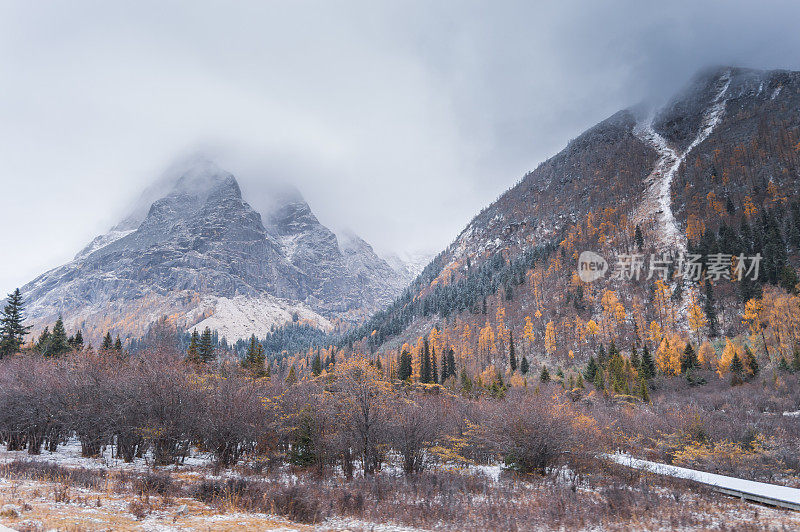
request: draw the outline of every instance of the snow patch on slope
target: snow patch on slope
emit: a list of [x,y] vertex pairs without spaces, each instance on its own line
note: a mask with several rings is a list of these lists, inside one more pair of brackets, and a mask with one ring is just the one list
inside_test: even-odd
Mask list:
[[728,89],[731,79],[731,73],[729,69],[718,80],[719,86],[710,106],[704,115],[699,132],[683,153],[679,153],[667,143],[666,139],[653,129],[654,114],[644,123],[637,124],[634,130],[634,134],[657,151],[659,156],[654,169],[646,180],[650,185],[634,219],[640,222],[656,219],[659,227],[658,236],[662,248],[666,250],[677,250],[679,254],[686,253],[687,244],[685,236],[678,225],[671,207],[671,190],[674,177],[687,155],[708,137],[721,119],[725,109],[726,100],[724,96]]
[[253,334],[263,337],[274,326],[280,326],[293,321],[295,314],[299,322],[304,322],[324,330],[331,330],[333,326],[330,321],[313,311],[307,305],[267,295],[256,298],[244,296],[236,296],[232,298],[220,297],[204,297],[201,307],[212,314],[190,328],[200,331],[207,327],[218,332],[230,342],[234,342],[239,339],[247,339]]
[[127,230],[112,230],[106,234],[95,237],[89,244],[74,257],[74,260],[80,260],[90,255],[96,251],[136,231],[133,229],[129,229]]

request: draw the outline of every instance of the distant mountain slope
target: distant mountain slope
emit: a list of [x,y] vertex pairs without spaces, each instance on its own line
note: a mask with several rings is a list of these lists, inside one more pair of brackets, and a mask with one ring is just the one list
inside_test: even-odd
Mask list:
[[[419,335],[436,328],[435,337],[481,368],[474,358],[490,338],[499,345],[484,355],[483,363],[505,364],[509,330],[529,355],[566,365],[591,353],[595,333],[607,342],[615,336],[631,343],[648,338],[655,322],[659,330],[689,331],[687,309],[692,303],[706,309],[707,291],[701,283],[669,278],[661,289],[645,268],[640,280],[606,278],[591,284],[577,278],[577,258],[584,249],[602,254],[614,270],[618,256],[639,252],[644,258],[671,256],[676,267],[680,253],[720,253],[764,253],[765,276],[756,283],[716,282],[711,307],[716,309],[719,331],[741,331],[743,300],[758,292],[761,283],[779,283],[781,268],[796,266],[800,240],[800,73],[721,67],[702,71],[663,108],[648,110],[637,107],[619,112],[583,133],[479,213],[449,246],[430,263],[399,300],[343,338],[357,350],[397,349],[405,341],[415,344]],[[593,320],[600,329],[587,335],[586,323]],[[643,239],[641,249],[634,238],[637,224]]]
[[211,326],[232,341],[254,333],[263,335],[272,327],[297,318],[330,330],[336,322],[352,323],[386,305],[403,289],[403,283],[362,239],[359,246],[340,246],[337,236],[319,222],[297,190],[273,197],[274,208],[263,217],[244,200],[235,176],[206,161],[199,161],[177,175],[176,179],[162,186],[166,191],[154,199],[146,210],[139,206],[109,233],[96,238],[69,263],[44,274],[22,288],[28,304],[28,315],[38,329],[62,315],[71,328],[82,328],[91,338],[109,330],[125,335],[139,335],[157,318],[166,314],[182,326]]

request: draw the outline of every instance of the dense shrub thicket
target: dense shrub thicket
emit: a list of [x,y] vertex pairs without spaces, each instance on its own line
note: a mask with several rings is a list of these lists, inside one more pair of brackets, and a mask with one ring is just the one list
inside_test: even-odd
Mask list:
[[[358,468],[369,476],[389,463],[397,463],[406,474],[421,472],[430,462],[465,463],[505,458],[523,472],[544,472],[568,459],[575,468],[584,455],[600,449],[599,429],[564,395],[511,390],[506,401],[466,398],[442,386],[404,384],[387,380],[382,371],[367,360],[358,357],[338,362],[332,372],[290,383],[254,377],[234,359],[194,365],[178,355],[155,351],[129,358],[113,351],[100,354],[85,352],[53,359],[32,355],[11,356],[0,363],[0,439],[12,450],[26,449],[31,455],[54,450],[72,436],[80,440],[84,457],[98,456],[109,447],[115,456],[129,462],[144,455],[157,466],[183,461],[193,447],[213,453],[219,467],[231,466],[243,457],[258,458],[263,464],[288,463],[322,472],[335,465],[350,479]],[[586,440],[598,443],[591,450],[581,447]],[[539,441],[528,438],[533,432],[542,435]]]

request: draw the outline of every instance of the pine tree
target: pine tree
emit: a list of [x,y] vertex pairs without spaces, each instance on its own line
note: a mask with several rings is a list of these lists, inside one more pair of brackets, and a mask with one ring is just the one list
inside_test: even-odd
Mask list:
[[6,356],[19,352],[24,342],[24,338],[30,330],[30,326],[23,326],[24,316],[23,317],[24,305],[21,294],[18,288],[14,292],[8,295],[6,304],[0,314],[0,359]]
[[612,341],[609,351],[611,355],[608,363],[609,369],[609,375],[612,387],[614,392],[620,394],[625,394],[629,393],[627,380],[624,374],[624,360]]
[[731,384],[733,385],[742,384],[742,377],[744,369],[743,364],[737,353],[734,353],[732,360],[731,359],[730,369],[732,376]]
[[586,368],[584,371],[584,375],[587,381],[594,382],[597,373],[599,369],[594,357],[590,357],[589,362],[588,360]]
[[647,384],[646,379],[640,377],[639,382],[638,392],[641,399],[645,402],[650,402],[649,392]]
[[69,351],[70,347],[62,319],[60,316],[56,322],[50,337],[47,356],[57,357]]
[[631,366],[637,370],[639,373],[641,369],[641,360],[638,354],[636,347],[634,346],[631,351],[630,362]]
[[517,370],[517,361],[513,339],[513,333],[509,331],[509,363],[511,371],[514,372]]
[[713,290],[713,287],[708,278],[705,278],[705,303],[704,308],[708,322],[707,324],[709,332],[709,336],[713,338],[718,336],[719,330],[716,311],[714,306],[715,302]]
[[598,369],[595,373],[594,379],[592,381],[595,387],[598,391],[606,389],[605,388],[604,380],[603,376],[602,371]]
[[582,375],[579,372],[577,376],[576,387],[580,389],[584,389],[584,380]]
[[529,364],[527,359],[525,355],[523,355],[520,365],[520,370],[521,374],[526,375],[529,371]]
[[447,353],[447,358],[448,372],[447,377],[456,377],[455,359],[455,355],[454,351],[451,347]]
[[431,349],[431,355],[430,359],[431,363],[431,378],[430,383],[438,383],[438,376],[436,356],[435,349],[433,346]]
[[47,325],[40,334],[40,335],[35,345],[35,349],[43,356],[48,356],[49,354],[50,342],[51,334]]
[[640,251],[642,250],[644,245],[644,241],[641,229],[639,225],[637,224],[635,228],[635,230],[634,239],[638,249]]
[[292,364],[285,380],[286,385],[292,385],[296,383],[298,381],[294,364]]
[[75,335],[74,338],[74,342],[73,346],[76,350],[80,350],[83,348],[84,342],[84,341],[81,330],[78,330]]
[[429,346],[427,338],[423,338],[423,349],[420,372],[420,382],[425,383],[431,383],[431,366]]
[[104,336],[103,342],[100,348],[104,351],[111,351],[113,347],[113,340],[109,330],[109,332]]
[[214,345],[212,333],[209,327],[206,327],[201,336],[198,347],[198,352],[200,360],[204,363],[211,362],[214,358]]
[[447,352],[443,352],[441,356],[441,377],[440,382],[443,384],[449,376],[449,368]]
[[543,366],[540,375],[540,381],[543,383],[547,383],[551,380],[549,372],[546,366]]
[[402,382],[411,378],[413,372],[412,365],[412,357],[409,352],[404,350],[401,354],[400,359],[398,371],[398,377]]
[[114,350],[118,353],[122,353],[123,348],[121,340],[119,336],[117,336],[114,345]]
[[686,346],[680,360],[681,368],[681,372],[684,373],[699,366],[699,361],[697,355],[690,342],[687,342]]
[[[196,329],[192,332],[189,346],[187,350],[187,360],[194,363],[200,363],[201,359],[199,353],[199,335]],[[110,334],[108,337],[110,341]]]
[[651,355],[648,348],[646,342],[643,347],[641,363],[641,368],[640,372],[643,377],[648,380],[653,378],[656,373],[656,369],[654,360]]
[[605,367],[605,365],[607,361],[607,355],[605,349],[605,347],[601,344],[598,351],[597,363],[598,367]]
[[[265,376],[265,356],[263,347],[254,334],[252,333],[245,358],[242,364],[245,367],[257,378]],[[193,342],[197,332],[193,333]],[[194,350],[198,350],[196,346]]]
[[[321,374],[322,370],[322,365],[319,350],[317,350],[315,355],[312,361],[311,368],[313,375],[317,376]],[[380,358],[378,358],[378,367],[380,370]]]

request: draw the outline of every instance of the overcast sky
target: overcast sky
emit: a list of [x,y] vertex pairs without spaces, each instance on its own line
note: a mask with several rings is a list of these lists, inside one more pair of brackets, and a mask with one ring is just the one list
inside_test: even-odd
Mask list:
[[5,292],[70,259],[87,242],[116,223],[143,190],[176,159],[195,152],[205,152],[239,177],[247,199],[255,201],[264,180],[285,179],[296,184],[324,224],[357,232],[377,248],[402,252],[438,251],[483,207],[590,125],[644,98],[662,98],[679,88],[698,68],[712,63],[800,70],[800,5],[796,2],[620,2],[556,2],[380,1],[350,2],[96,1],[0,1],[0,249],[0,289]]

